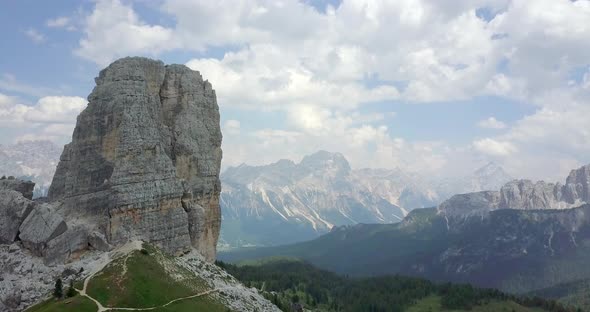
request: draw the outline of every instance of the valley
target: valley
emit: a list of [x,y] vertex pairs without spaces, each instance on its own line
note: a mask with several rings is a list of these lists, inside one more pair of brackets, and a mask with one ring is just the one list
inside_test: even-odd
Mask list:
[[0,1],[1,43],[0,60],[0,312],[105,312],[109,311],[219,312],[590,312],[590,58],[590,0],[489,0],[467,1],[413,0],[128,0],[42,1]]
[[[314,240],[288,245],[264,248],[247,248],[221,253],[219,259],[236,263],[248,263],[272,257],[285,257],[301,259],[326,270],[357,277],[401,274],[442,282],[469,283],[479,287],[496,288],[509,293],[526,294],[552,294],[552,298],[574,305],[584,304],[583,296],[576,297],[575,292],[583,292],[585,284],[576,281],[590,278],[590,272],[585,264],[590,260],[590,205],[586,204],[573,208],[567,206],[588,202],[589,165],[571,171],[565,184],[548,184],[544,182],[512,181],[503,186],[500,192],[487,191],[455,195],[435,208],[414,209],[401,222],[394,224],[360,224],[336,227],[328,233]],[[562,189],[570,191],[555,193],[553,199],[543,194],[545,189]],[[531,187],[512,188],[513,184]],[[508,204],[512,209],[501,207]],[[569,294],[575,297],[568,299]]]
[[236,266],[218,261],[219,265],[246,284],[260,289],[267,298],[284,311],[294,311],[296,307],[300,306],[313,311],[461,311],[574,311],[553,301],[536,298],[512,295],[491,289],[478,289],[469,285],[453,284],[438,284],[423,279],[398,276],[387,276],[356,278],[339,275],[318,269],[309,264],[295,259],[278,258],[257,262],[250,262]]

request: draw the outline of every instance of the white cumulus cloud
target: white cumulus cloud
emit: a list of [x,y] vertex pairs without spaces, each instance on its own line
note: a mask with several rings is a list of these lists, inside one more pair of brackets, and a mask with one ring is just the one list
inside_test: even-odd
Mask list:
[[489,118],[482,120],[478,122],[478,126],[482,128],[493,129],[503,129],[507,127],[505,123],[496,119],[495,117],[489,117]]
[[473,145],[476,150],[480,152],[494,156],[508,156],[512,154],[517,150],[515,146],[511,143],[507,141],[500,141],[490,138],[486,138],[474,141]]
[[66,26],[70,23],[70,19],[67,17],[58,17],[53,19],[49,19],[46,21],[46,25],[49,27],[58,28],[62,28]]
[[46,39],[44,35],[35,29],[33,28],[29,28],[25,30],[24,33],[30,40],[37,44],[44,42]]
[[[238,109],[251,114],[271,111],[286,116],[282,126],[250,125],[247,118],[240,118],[240,127],[229,121],[224,124],[225,134],[240,134],[237,142],[224,141],[224,148],[233,152],[224,160],[232,163],[293,158],[321,148],[344,152],[356,164],[429,168],[424,170],[441,170],[492,158],[502,158],[514,175],[534,176],[539,172],[553,176],[562,176],[551,162],[571,165],[589,162],[587,121],[590,117],[590,74],[584,73],[572,83],[571,73],[588,66],[587,52],[590,48],[590,0],[525,0],[426,1],[402,0],[397,1],[347,0],[324,11],[297,0],[276,1],[254,0],[217,1],[197,0],[162,0],[158,9],[173,21],[166,24],[145,20],[135,10],[136,3],[117,0],[98,0],[80,24],[83,35],[74,53],[79,56],[102,66],[121,56],[136,55],[157,56],[172,50],[195,54],[186,64],[202,73],[216,89],[220,106],[224,109]],[[408,104],[472,100],[483,96],[495,96],[529,105],[532,112],[507,125],[494,117],[469,122],[475,127],[504,130],[496,136],[466,139],[464,143],[430,142],[409,139],[407,133],[395,133],[396,129],[384,115],[364,113],[367,106],[377,101],[386,107],[389,103],[402,101]],[[213,57],[205,53],[211,49],[227,49],[223,55]],[[492,14],[484,18],[478,13],[481,8]],[[56,19],[51,22],[56,27],[67,22]]]
[[17,97],[0,94],[0,129],[22,129],[22,133],[16,140],[31,139],[36,138],[62,142],[68,140],[72,133],[75,125],[77,115],[86,107],[87,101],[81,97],[59,96],[49,96],[40,98],[36,103],[32,105],[24,103]]
[[82,57],[93,61],[102,66],[106,65],[115,58],[137,53],[153,55],[176,47],[176,42],[173,38],[172,30],[159,25],[150,25],[141,20],[132,8],[122,3],[118,0],[98,0],[92,13],[85,18],[84,25],[85,37],[81,39],[75,53]]
[[227,120],[224,124],[223,129],[222,129],[224,134],[233,135],[239,135],[241,131],[241,125],[240,121],[236,120]]

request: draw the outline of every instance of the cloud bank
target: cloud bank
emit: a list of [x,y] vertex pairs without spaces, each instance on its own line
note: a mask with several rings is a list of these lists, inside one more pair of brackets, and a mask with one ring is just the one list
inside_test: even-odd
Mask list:
[[[449,174],[493,160],[502,164],[514,175],[538,178],[562,177],[566,168],[590,162],[590,135],[587,124],[590,119],[590,64],[587,57],[590,46],[590,0],[526,0],[427,1],[423,0],[356,0],[316,8],[303,1],[234,0],[230,1],[162,0],[154,10],[169,22],[159,22],[142,17],[137,8],[142,3],[114,0],[96,0],[93,9],[79,19],[81,37],[73,54],[102,66],[119,57],[136,54],[156,57],[176,52],[198,55],[187,60],[186,65],[201,72],[215,87],[222,110],[237,112],[224,123],[224,165],[270,162],[282,158],[297,159],[320,148],[343,152],[356,167],[378,166],[402,168],[435,174]],[[440,140],[416,140],[406,133],[396,132],[396,123],[403,119],[388,103],[403,103],[407,105],[436,105],[441,102],[477,101],[478,97],[493,97],[521,102],[531,107],[531,112],[514,121],[503,121],[490,116],[472,121],[473,129],[456,129],[461,132],[475,132],[469,140],[457,143],[452,137]],[[50,113],[44,112],[46,99],[33,106],[38,113],[26,112],[17,104],[9,105],[11,115],[27,114],[29,122],[43,123],[43,118],[58,119],[75,110],[61,98]],[[46,21],[48,27],[63,28],[74,23],[67,16]],[[280,122],[265,124],[255,117],[262,112],[280,117]],[[207,56],[209,50],[223,50],[221,56]],[[381,109],[377,112],[371,110],[377,103]]]

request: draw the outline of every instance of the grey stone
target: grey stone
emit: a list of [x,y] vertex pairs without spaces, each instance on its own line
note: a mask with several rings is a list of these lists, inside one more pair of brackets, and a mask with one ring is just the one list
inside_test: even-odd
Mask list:
[[565,200],[569,203],[573,204],[579,201],[586,202],[590,202],[590,165],[579,168],[580,169],[572,170],[567,179],[566,184],[563,190],[564,201]]
[[[78,272],[81,266],[91,268],[98,264],[100,254],[93,251],[84,252],[80,259],[73,259],[74,263],[70,264],[58,263],[54,265],[48,266],[46,259],[34,255],[30,252],[15,243],[11,245],[0,245],[0,276],[4,277],[4,281],[0,283],[0,303],[5,299],[10,299],[17,289],[21,296],[21,300],[17,307],[9,309],[1,304],[0,305],[0,311],[22,311],[34,304],[46,299],[53,289],[56,278],[60,276],[64,271],[71,271],[68,267]],[[81,280],[85,277],[81,275],[76,280]],[[67,285],[68,280],[64,278],[64,284]]]
[[21,224],[25,219],[34,207],[34,202],[26,198],[19,192],[12,190],[0,190],[0,243],[8,244],[14,242],[17,236]]
[[484,211],[488,212],[497,209],[520,209],[525,210],[548,209],[563,209],[576,207],[586,203],[590,203],[590,164],[571,171],[564,184],[558,183],[547,183],[543,181],[539,181],[535,183],[529,180],[515,180],[507,183],[501,188],[499,192],[491,192],[493,200],[489,201],[482,197],[482,193],[471,193],[453,196],[452,198],[442,203],[438,207],[439,213],[449,216],[467,216],[476,214],[480,214]]
[[101,233],[96,231],[89,234],[88,238],[88,242],[91,247],[97,250],[104,251],[108,251],[112,249],[112,246],[108,243],[106,237]]
[[501,188],[501,199],[500,208],[531,209],[543,209],[558,208],[561,198],[558,197],[560,185],[540,181],[534,184],[529,180],[516,180],[508,183]]
[[5,307],[8,311],[16,311],[19,306],[20,306],[22,298],[21,296],[21,292],[19,289],[15,289],[14,291],[8,294],[7,294],[2,298],[0,300]]
[[15,244],[13,244],[9,246],[8,253],[13,253],[21,249]]
[[533,184],[530,180],[521,180],[509,182],[501,188],[502,198],[500,208],[529,209],[556,209],[571,208],[586,203],[590,203],[590,193],[589,189],[590,173],[590,164],[571,171],[564,186],[560,183],[553,184],[540,181]]
[[219,207],[221,147],[220,117],[215,93],[210,83],[204,80],[199,73],[181,65],[165,66],[162,62],[135,57],[117,60],[99,73],[87,107],[78,117],[71,143],[65,146],[48,194],[49,200],[61,200],[64,215],[78,219],[86,219],[93,229],[104,235],[108,243],[115,246],[137,238],[153,243],[173,254],[182,254],[194,246],[210,261],[214,261],[221,220]]
[[46,248],[43,252],[44,262],[49,265],[54,265],[60,263],[64,263],[78,258],[84,250],[86,250],[89,245],[87,227],[78,225],[70,227],[63,233],[53,239],[49,240],[46,245]]
[[61,276],[62,278],[66,278],[70,276],[74,275],[78,272],[76,270],[71,267],[67,267],[62,271]]
[[446,216],[459,217],[483,216],[492,211],[498,209],[500,201],[500,193],[496,191],[483,191],[472,193],[455,195],[448,200],[444,202],[439,206],[439,210],[444,211]]
[[36,206],[29,214],[19,228],[20,233],[19,238],[21,239],[23,246],[38,256],[44,256],[49,242],[50,241],[63,233],[67,230],[67,226],[64,220],[55,212],[50,204],[42,204]]
[[33,196],[33,192],[35,185],[33,182],[20,180],[13,177],[9,177],[9,179],[4,179],[0,180],[0,190],[13,190],[21,193],[24,197],[31,200]]

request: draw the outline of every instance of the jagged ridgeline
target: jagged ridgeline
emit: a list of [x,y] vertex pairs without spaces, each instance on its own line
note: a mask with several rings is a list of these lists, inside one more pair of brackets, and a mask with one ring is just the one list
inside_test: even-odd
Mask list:
[[48,194],[50,201],[59,201],[59,208],[68,216],[74,216],[83,222],[88,231],[104,235],[108,244],[117,246],[132,237],[151,242],[171,253],[178,254],[188,251],[193,245],[210,261],[214,259],[220,226],[219,192],[220,188],[219,173],[222,154],[221,143],[220,117],[215,92],[209,82],[204,80],[200,74],[182,65],[165,65],[161,62],[143,58],[126,58],[113,62],[96,77],[96,86],[88,98],[88,107],[79,115],[71,143],[65,146]]
[[219,255],[221,260],[235,262],[281,256],[304,259],[321,268],[340,273],[359,276],[398,274],[421,277],[432,280],[468,283],[481,287],[497,288],[510,293],[530,293],[549,294],[551,298],[560,299],[565,303],[577,303],[588,304],[583,308],[590,309],[587,297],[565,298],[588,290],[586,284],[590,277],[590,270],[587,264],[590,259],[590,164],[571,171],[564,184],[517,180],[507,183],[498,191],[489,191],[455,195],[435,208],[416,209],[410,212],[401,223],[393,224],[360,224],[333,228],[331,232],[314,240],[291,245],[266,248],[254,248],[238,250]]

